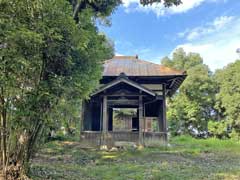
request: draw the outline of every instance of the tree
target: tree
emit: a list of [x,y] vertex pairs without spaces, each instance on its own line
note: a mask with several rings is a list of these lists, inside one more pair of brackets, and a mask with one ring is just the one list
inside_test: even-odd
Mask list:
[[204,64],[202,59],[199,54],[195,53],[190,53],[186,54],[182,48],[176,50],[173,54],[172,60],[166,57],[162,60],[162,64],[179,70],[186,70],[188,75],[187,77],[181,86],[178,93],[174,96],[169,99],[168,113],[167,113],[170,124],[170,129],[174,134],[183,133],[193,133],[194,130],[196,133],[207,130],[207,125],[208,121],[212,118],[214,102],[214,96],[216,91],[216,87],[214,82],[212,78],[212,74],[207,66]]
[[221,120],[228,122],[227,124],[231,131],[236,133],[239,138],[240,134],[240,83],[240,60],[236,60],[236,62],[230,64],[221,70],[217,70],[214,76],[218,86],[218,92],[216,96],[216,107],[219,112],[221,116]]
[[121,4],[121,0],[113,0],[101,1],[83,0],[67,0],[72,6],[73,13],[73,17],[76,22],[79,22],[79,13],[86,9],[90,9],[92,12],[93,17],[104,18],[108,17],[113,11],[117,6]]
[[1,116],[1,162],[4,172],[7,172],[7,167],[18,165],[23,173],[28,166],[29,159],[32,157],[34,150],[45,130],[52,121],[51,114],[62,96],[69,94],[73,97],[80,99],[87,97],[89,93],[94,89],[101,76],[102,62],[113,55],[113,48],[104,35],[99,34],[93,18],[95,15],[92,9],[86,7],[78,13],[79,23],[75,22],[72,16],[72,7],[66,0],[42,0],[24,1],[26,0],[8,1],[1,1],[1,19],[0,24],[1,28],[0,85],[0,96],[1,104],[0,108]]
[[166,66],[174,68],[178,70],[184,70],[186,71],[193,67],[197,65],[199,65],[203,64],[203,61],[200,55],[201,54],[195,53],[190,53],[187,55],[183,48],[177,48],[173,54],[173,56],[172,61],[170,58],[166,57],[161,60],[161,63]]
[[79,136],[80,124],[81,106],[81,99],[73,96],[73,98],[69,93],[68,95],[64,95],[60,98],[58,103],[54,108],[52,111],[50,119],[51,119],[51,122],[49,124],[49,130],[48,135],[50,139],[52,136],[51,131],[56,133],[59,132],[60,129],[61,131],[63,126],[66,131],[67,135],[72,136],[76,135]]
[[169,7],[173,5],[177,5],[176,6],[181,4],[182,3],[181,0],[140,0],[140,3],[144,5],[149,5],[150,4],[163,2],[163,4],[167,7]]
[[[83,0],[67,0],[71,3],[73,11],[73,17],[76,22],[80,21],[79,20],[78,13],[87,8],[91,9],[94,14],[95,18],[96,17],[104,18],[110,16],[114,8],[121,4],[121,0],[107,0],[101,1]],[[146,5],[151,5],[154,3],[158,3],[163,2],[163,3],[165,7],[169,7],[174,5],[176,6],[181,4],[182,3],[181,0],[140,0],[140,3],[145,6]]]

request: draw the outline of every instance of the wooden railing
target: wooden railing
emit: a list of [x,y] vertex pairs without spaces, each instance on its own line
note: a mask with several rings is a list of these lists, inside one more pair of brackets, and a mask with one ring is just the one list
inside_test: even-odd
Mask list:
[[[100,131],[82,131],[81,134],[81,141],[85,143],[86,145],[95,146],[99,146],[103,144],[104,143],[110,146],[113,146],[115,141],[123,141],[139,143],[139,132],[119,131],[109,131],[105,133],[104,133]],[[162,132],[144,132],[143,135],[144,141],[166,141],[167,137],[167,134]]]

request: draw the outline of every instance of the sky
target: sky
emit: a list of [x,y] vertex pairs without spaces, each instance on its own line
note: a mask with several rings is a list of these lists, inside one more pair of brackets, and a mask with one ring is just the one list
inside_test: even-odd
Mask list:
[[107,26],[99,25],[99,30],[107,35],[115,44],[115,55],[138,55],[140,59],[147,60],[156,63],[161,63],[161,59],[166,56],[170,57],[176,48],[182,47],[187,52],[195,52],[199,53],[203,59],[204,63],[208,65],[212,71],[223,67],[230,63],[235,61],[240,56],[236,53],[236,49],[240,47],[240,0],[182,0],[182,5],[166,8],[160,3],[149,6],[142,6],[139,2],[141,0],[122,0],[123,4],[117,8],[110,18],[111,22],[111,26]]

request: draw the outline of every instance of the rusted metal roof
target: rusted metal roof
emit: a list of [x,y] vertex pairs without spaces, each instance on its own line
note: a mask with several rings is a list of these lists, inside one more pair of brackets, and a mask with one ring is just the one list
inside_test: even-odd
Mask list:
[[136,56],[114,56],[112,59],[105,61],[104,66],[103,76],[117,76],[121,73],[125,73],[128,76],[162,76],[181,75],[185,75],[185,71],[179,71],[165,66],[158,64],[152,63],[148,61],[141,60]]

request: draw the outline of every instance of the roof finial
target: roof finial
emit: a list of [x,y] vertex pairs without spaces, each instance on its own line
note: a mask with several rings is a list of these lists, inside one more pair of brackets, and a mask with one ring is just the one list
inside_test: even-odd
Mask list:
[[126,74],[123,72],[121,72],[117,78],[120,79],[118,78],[123,78],[128,79]]
[[135,58],[138,59],[138,55],[136,53]]

